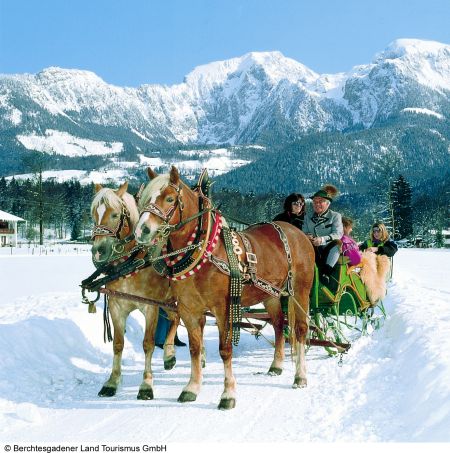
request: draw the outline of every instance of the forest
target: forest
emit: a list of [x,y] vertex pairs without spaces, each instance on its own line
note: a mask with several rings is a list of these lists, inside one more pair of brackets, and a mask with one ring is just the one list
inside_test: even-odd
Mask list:
[[[443,245],[441,231],[447,227],[448,209],[445,179],[437,179],[412,188],[410,184],[402,175],[379,181],[364,192],[342,193],[333,203],[331,208],[354,220],[354,237],[363,241],[373,221],[383,221],[389,228],[392,236],[406,244],[412,244],[430,247],[439,247]],[[43,180],[37,172],[34,177],[24,180],[0,178],[0,209],[25,219],[27,223],[19,224],[19,235],[23,241],[38,243],[42,241],[89,241],[92,224],[90,213],[90,206],[94,193],[94,184],[82,185],[75,180],[59,183],[52,179]],[[284,198],[289,194],[272,192],[266,194],[256,193],[251,191],[243,192],[233,188],[222,188],[215,191],[213,184],[212,198],[215,205],[228,219],[230,223],[238,226],[272,220],[282,209]],[[130,184],[129,192],[135,194],[139,189]],[[312,195],[304,192],[304,196]]]

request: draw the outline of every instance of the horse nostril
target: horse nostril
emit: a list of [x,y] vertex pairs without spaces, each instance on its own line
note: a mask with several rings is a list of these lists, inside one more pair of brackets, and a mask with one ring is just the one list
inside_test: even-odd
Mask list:
[[142,228],[142,233],[146,235],[148,235],[149,234],[151,230],[150,229],[147,225],[143,225]]

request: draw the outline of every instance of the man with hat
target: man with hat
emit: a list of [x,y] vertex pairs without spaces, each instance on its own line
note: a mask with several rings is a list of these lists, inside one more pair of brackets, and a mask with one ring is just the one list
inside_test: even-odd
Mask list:
[[321,283],[325,284],[329,283],[331,273],[338,260],[340,253],[341,238],[343,235],[342,215],[328,208],[338,192],[336,187],[332,185],[326,185],[318,191],[311,197],[313,210],[312,213],[309,205],[305,216],[302,231],[307,235],[315,249],[316,255],[316,262],[319,269]]

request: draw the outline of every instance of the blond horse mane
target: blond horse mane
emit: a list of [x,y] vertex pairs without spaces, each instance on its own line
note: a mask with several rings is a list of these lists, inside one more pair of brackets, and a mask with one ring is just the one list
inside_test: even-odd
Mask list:
[[130,214],[130,220],[133,225],[136,225],[139,219],[139,214],[137,206],[135,200],[133,196],[126,191],[123,195],[121,199],[113,189],[107,188],[102,188],[95,196],[92,202],[91,207],[91,211],[92,215],[103,202],[107,207],[109,207],[115,211],[120,211],[124,202]]
[[154,202],[155,194],[158,195],[169,185],[170,179],[170,174],[163,174],[157,176],[153,179],[147,185],[144,189],[139,200],[139,208],[142,209],[149,201]]

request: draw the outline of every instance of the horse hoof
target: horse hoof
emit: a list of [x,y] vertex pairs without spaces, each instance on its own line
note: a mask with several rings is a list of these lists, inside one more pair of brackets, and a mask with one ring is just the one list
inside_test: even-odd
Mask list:
[[111,397],[115,395],[117,389],[113,387],[108,387],[104,386],[98,393],[98,396],[103,397]]
[[221,400],[218,407],[219,410],[229,410],[235,408],[236,404],[236,402],[235,398],[223,398],[225,399],[221,399]]
[[277,367],[270,367],[268,374],[272,376],[277,376],[282,374],[282,369]]
[[178,398],[178,402],[184,403],[185,402],[191,402],[196,401],[196,399],[197,395],[192,392],[188,391],[183,391]]
[[151,388],[148,388],[144,389],[140,389],[138,393],[137,398],[139,400],[150,400],[154,399],[154,396],[153,391]]
[[172,357],[164,361],[164,368],[165,370],[169,370],[173,369],[176,363],[176,358],[177,357],[173,356]]
[[296,389],[297,388],[303,388],[307,387],[307,379],[305,378],[296,377],[292,386],[292,388]]

